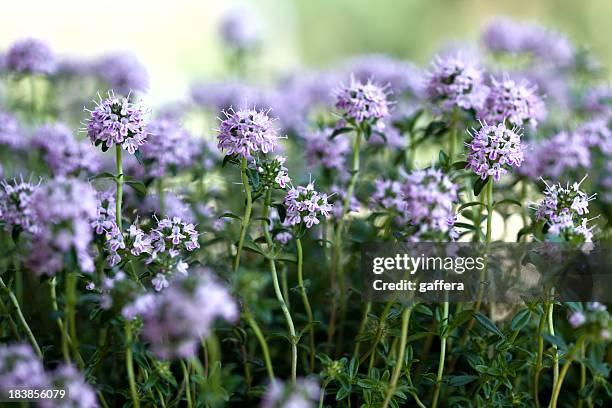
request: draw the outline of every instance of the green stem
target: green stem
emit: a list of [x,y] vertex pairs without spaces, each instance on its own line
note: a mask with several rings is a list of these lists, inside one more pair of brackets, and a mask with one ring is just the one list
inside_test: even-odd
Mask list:
[[486,239],[487,247],[490,245],[492,232],[493,205],[493,178],[490,176],[486,186],[486,194],[487,216],[487,222]]
[[240,259],[243,246],[247,231],[249,226],[252,209],[252,198],[251,189],[246,172],[247,168],[247,159],[243,157],[241,163],[241,178],[245,194],[246,203],[245,204],[245,209],[241,224],[240,235],[234,260],[233,267],[234,272],[238,270],[240,263]]
[[[20,341],[21,337],[18,329],[10,313],[10,311],[2,299],[2,297],[0,297],[0,311],[1,311],[6,315],[9,325],[11,331],[16,340]],[[1,335],[4,335],[3,331]]]
[[[553,344],[553,387],[557,383],[559,376],[559,363],[557,346]],[[548,330],[551,336],[555,336],[554,322],[553,317],[554,304],[551,299],[550,305],[548,309],[548,316],[547,320],[548,326]]]
[[121,145],[117,144],[116,147],[116,168],[117,174],[115,179],[116,181],[116,223],[118,227],[119,231],[122,231],[122,208],[123,186],[124,181],[122,161],[122,149]]
[[[548,408],[556,408],[557,406],[558,400],[564,379],[568,371],[571,364],[574,360],[573,356],[568,357],[561,369],[558,380],[554,385],[550,403]],[[579,339],[577,347],[582,347],[582,339]]]
[[434,393],[432,403],[432,408],[436,408],[437,407],[440,391],[444,368],[445,359],[446,351],[447,337],[446,328],[448,323],[449,311],[449,302],[443,302],[443,311],[441,333],[441,345],[440,352],[436,382],[434,388]]
[[[586,385],[587,374],[586,370],[586,366],[582,361],[580,364],[580,385],[579,392],[583,390]],[[586,354],[586,345],[584,342],[580,348],[580,357],[583,362]],[[579,397],[579,400],[577,406],[578,408],[582,408],[583,406],[583,399]]]
[[547,318],[549,305],[546,302],[545,308],[540,319],[537,331],[536,336],[538,340],[538,347],[536,357],[535,367],[534,372],[534,399],[536,408],[540,408],[539,395],[539,382],[540,372],[542,368],[543,353],[544,341],[542,336]]
[[[76,273],[66,272],[65,277],[65,298],[66,320],[66,327],[65,327],[69,337],[69,344],[72,350],[73,357],[78,360],[77,355],[79,354],[78,347],[78,339],[76,333],[76,290],[77,278]],[[78,367],[82,369],[84,367]]]
[[367,325],[368,317],[371,309],[372,303],[370,300],[366,304],[362,318],[360,324],[357,336],[355,338],[355,347],[353,355],[354,359],[358,357],[361,343],[360,339],[364,332]]
[[[323,408],[323,405],[325,397],[325,391],[328,384],[328,381],[325,381],[322,386],[320,393],[318,408]],[[349,398],[349,407],[350,405],[350,396]]]
[[264,361],[266,368],[270,381],[274,381],[275,378],[271,361],[269,349],[265,338],[258,324],[245,303],[244,316],[247,322],[255,334],[259,342],[260,346],[262,350]]
[[412,309],[412,307],[407,307],[402,314],[402,323],[400,340],[399,345],[399,351],[396,363],[387,392],[387,394],[382,408],[387,408],[395,392],[399,378],[401,373],[404,360],[405,351],[407,340],[408,327]]
[[304,285],[303,276],[303,251],[300,237],[296,239],[297,253],[297,260],[298,282],[304,307],[306,311],[308,320],[309,330],[310,363],[310,369],[313,373],[315,366],[315,352],[314,321],[312,309],[308,297],[306,289]]
[[50,289],[50,294],[52,305],[52,309],[57,316],[58,316],[56,320],[61,334],[61,344],[63,357],[66,364],[70,364],[71,360],[70,358],[69,345],[68,335],[67,334],[62,320],[59,316],[59,311],[57,299],[56,288],[56,278],[54,277],[49,281]]
[[[279,303],[288,327],[291,345],[291,353],[292,357],[291,362],[291,375],[292,383],[295,384],[297,376],[297,338],[292,317],[285,301],[283,297],[279,282],[274,259],[273,254],[267,254],[267,256],[271,273],[275,294]],[[262,227],[269,251],[273,251],[273,242],[270,235],[267,222],[268,218],[271,199],[271,192],[269,189],[265,195],[263,212],[262,217],[264,221],[262,221]]]
[[17,299],[13,293],[4,282],[0,276],[0,286],[5,293],[9,298],[14,308],[19,322],[25,331],[30,342],[35,351],[39,358],[42,358],[42,353],[33,333],[28,324],[23,314]]
[[133,363],[132,344],[132,330],[130,321],[126,321],[125,324],[126,350],[125,348],[126,360],[126,368],[128,376],[129,385],[131,397],[133,404],[135,408],[140,408],[140,403],[139,398],[136,386]]
[[368,374],[372,370],[376,354],[376,351],[378,344],[382,338],[384,330],[383,330],[389,311],[394,302],[390,301],[385,304],[376,332],[374,341],[371,347],[367,353],[361,358],[360,363],[363,363],[369,355],[370,359],[368,370]]
[[180,360],[180,364],[182,369],[184,380],[186,400],[187,400],[187,406],[188,408],[192,408],[193,406],[191,398],[190,389],[189,373],[186,366],[185,362],[182,360]]

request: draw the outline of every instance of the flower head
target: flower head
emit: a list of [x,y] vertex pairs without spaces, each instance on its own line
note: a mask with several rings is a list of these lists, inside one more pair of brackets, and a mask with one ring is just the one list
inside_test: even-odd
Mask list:
[[147,127],[147,132],[148,136],[147,141],[141,148],[142,155],[149,174],[154,177],[161,177],[167,174],[179,171],[187,168],[194,163],[197,150],[195,147],[196,142],[189,132],[171,120],[160,119],[151,122]]
[[96,107],[90,112],[91,116],[87,122],[87,133],[92,142],[96,146],[102,146],[103,152],[115,145],[119,145],[133,155],[137,149],[146,142],[148,134],[146,129],[145,110],[141,107],[137,106],[131,102],[127,98],[116,96],[113,91],[109,91],[107,98],[96,103]]
[[146,91],[149,86],[149,77],[146,69],[136,57],[132,53],[126,52],[116,52],[104,56],[94,65],[95,73],[100,76],[109,88],[120,94],[127,95],[135,91]]
[[546,108],[541,98],[537,95],[535,86],[530,86],[528,82],[524,81],[520,84],[506,77],[503,80],[499,81],[492,77],[492,82],[491,89],[482,108],[478,110],[477,115],[479,119],[492,123],[502,122],[506,120],[513,126],[521,126],[528,125],[535,129],[539,123],[546,117]]
[[444,111],[450,111],[456,107],[467,110],[472,109],[479,109],[483,104],[489,89],[483,84],[483,75],[482,71],[466,59],[458,55],[455,56],[437,57],[433,63],[432,70],[428,75],[426,82],[426,93],[430,101],[440,108]]
[[32,207],[32,197],[38,186],[29,181],[27,182],[22,179],[18,183],[17,179],[10,183],[3,180],[0,191],[0,220],[4,221],[6,230],[12,230],[17,227],[24,231],[31,233],[36,233],[38,229],[38,225]]
[[288,174],[288,170],[284,165],[286,159],[282,156],[275,156],[274,158],[261,160],[256,163],[257,171],[259,175],[259,188],[268,189],[272,188],[279,189],[283,189],[287,188],[291,181],[291,180]]
[[49,380],[45,372],[42,362],[34,353],[30,345],[24,344],[4,344],[0,346],[0,396],[8,397],[9,390],[43,388],[48,386]]
[[240,49],[246,50],[251,49],[257,45],[261,40],[262,34],[261,24],[259,18],[251,9],[243,7],[231,10],[223,16],[220,27],[220,34],[225,43]]
[[[95,408],[99,407],[96,393],[93,387],[86,382],[84,377],[73,365],[61,365],[51,373],[51,382],[50,387],[54,389],[61,389],[66,391],[66,395],[61,401],[61,408]],[[41,408],[52,408],[57,407],[56,403],[48,400],[41,401]]]
[[274,126],[274,120],[269,117],[269,111],[250,109],[245,109],[237,111],[231,110],[224,112],[225,118],[221,122],[218,131],[218,145],[219,149],[225,150],[226,154],[231,155],[235,154],[247,158],[251,158],[255,152],[260,152],[266,154],[272,152],[277,148],[279,136]]
[[16,42],[11,46],[6,55],[5,66],[7,70],[20,74],[52,74],[56,68],[56,64],[55,57],[47,44],[43,41],[32,38],[26,38]]
[[314,188],[314,181],[311,181],[306,187],[300,186],[291,188],[285,197],[284,202],[287,212],[285,222],[289,225],[305,225],[306,228],[310,228],[314,225],[319,224],[319,218],[328,218],[332,209],[332,205],[327,202],[328,197],[327,194],[317,192]]
[[6,112],[0,111],[0,145],[5,145],[15,149],[21,148],[25,146],[25,139],[18,120],[12,115]]
[[102,237],[104,241],[104,246],[107,261],[111,267],[116,265],[120,262],[121,258],[119,251],[126,248],[126,246],[122,232],[119,229],[116,222],[116,204],[114,194],[109,191],[97,193],[97,215],[89,221],[94,233]]
[[509,168],[515,167],[520,167],[524,159],[524,148],[521,141],[521,134],[519,129],[509,129],[502,123],[495,125],[488,125],[485,121],[479,130],[474,130],[472,141],[467,145],[469,149],[468,156],[468,167],[483,179],[492,176],[497,181],[500,179],[501,175],[507,173]]
[[458,187],[439,169],[430,168],[423,170],[417,170],[407,175],[402,189],[405,202],[406,216],[417,229],[414,239],[421,240],[429,239],[433,236],[443,235],[453,237],[453,227],[455,220],[455,215],[453,211],[453,206],[458,199]]
[[317,382],[313,380],[305,378],[298,378],[295,384],[288,384],[276,379],[270,383],[262,400],[261,408],[310,408],[314,406],[320,395],[320,388]]
[[377,123],[378,120],[389,116],[391,103],[388,99],[388,95],[387,86],[379,86],[370,79],[365,82],[360,82],[351,76],[350,86],[342,85],[334,90],[333,94],[336,98],[335,107],[341,110],[345,119],[354,121],[358,124],[365,122]]
[[305,148],[305,153],[309,166],[314,166],[319,164],[326,169],[334,170],[340,172],[345,171],[345,166],[346,156],[350,152],[351,148],[349,140],[342,135],[338,135],[332,139],[330,137],[332,131],[328,129],[310,131],[305,133],[304,137],[306,141]]
[[570,324],[573,328],[577,328],[582,325],[586,322],[586,318],[582,312],[576,312],[572,313],[569,318],[569,322]]

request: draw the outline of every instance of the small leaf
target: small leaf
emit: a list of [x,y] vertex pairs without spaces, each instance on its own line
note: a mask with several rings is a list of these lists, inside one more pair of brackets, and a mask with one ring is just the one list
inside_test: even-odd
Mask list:
[[513,199],[511,199],[507,198],[494,203],[494,207],[500,205],[509,204],[516,205],[520,207],[523,205],[518,201]]
[[239,216],[235,214],[230,212],[227,212],[223,214],[218,218],[231,218],[236,219],[242,221],[242,218]]
[[459,222],[458,222],[453,225],[456,227],[462,228],[475,231],[478,229],[477,227],[471,224]]
[[253,241],[245,241],[243,244],[243,248],[246,250],[260,254],[265,256],[265,254],[259,245],[258,245]]
[[138,149],[134,152],[134,156],[135,156],[137,160],[140,165],[144,165],[144,161],[140,149]]
[[449,381],[449,386],[451,386],[458,387],[463,386],[472,382],[479,378],[478,376],[472,375],[456,375],[454,376],[450,376]]
[[465,209],[474,206],[479,205],[484,207],[486,206],[482,203],[477,201],[473,201],[471,202],[465,203],[460,206],[458,210],[458,212],[460,212]]
[[89,178],[90,182],[91,181],[99,179],[115,179],[115,175],[109,172],[103,172]]
[[567,350],[568,347],[564,340],[559,336],[554,336],[548,333],[543,333],[543,338],[553,345],[560,349],[561,350]]
[[490,176],[485,179],[483,179],[479,177],[474,183],[473,190],[475,196],[478,196],[489,180]]
[[481,313],[476,313],[475,318],[480,325],[487,330],[497,335],[502,338],[505,338],[505,336],[493,322],[484,315]]
[[511,322],[510,328],[514,331],[522,329],[525,325],[529,322],[531,313],[529,309],[524,309],[518,313],[514,316]]
[[126,184],[135,190],[139,196],[143,197],[146,196],[147,192],[147,188],[143,182],[139,181],[126,181]]
[[440,166],[443,167],[447,167],[449,162],[450,158],[443,150],[440,150],[439,153],[439,158],[438,158]]
[[461,170],[465,169],[468,164],[468,162],[466,161],[459,161],[452,164],[451,167],[454,170]]
[[286,215],[286,207],[281,203],[272,203],[273,207],[277,210],[281,223],[285,221]]
[[347,133],[352,131],[353,129],[349,127],[342,127],[344,128],[339,128],[334,130],[332,134],[331,134],[329,138],[332,139],[341,134]]

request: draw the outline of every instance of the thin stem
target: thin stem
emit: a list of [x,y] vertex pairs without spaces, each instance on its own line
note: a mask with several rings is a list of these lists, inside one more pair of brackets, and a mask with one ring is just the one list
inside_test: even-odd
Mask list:
[[542,367],[543,353],[544,341],[542,336],[544,329],[548,313],[548,303],[546,303],[545,308],[541,316],[537,331],[536,336],[538,340],[538,347],[536,356],[536,360],[534,372],[534,399],[536,408],[540,408],[539,395],[539,378]]
[[6,315],[9,325],[10,329],[14,336],[17,341],[21,340],[21,337],[18,329],[12,317],[8,308],[0,296],[0,311],[1,311]]
[[64,358],[64,362],[69,365],[71,361],[69,349],[69,339],[62,320],[59,316],[59,311],[57,299],[56,286],[57,285],[55,276],[49,281],[50,287],[50,294],[53,312],[58,316],[56,320],[61,334],[61,341],[62,353]]
[[187,406],[188,408],[192,408],[193,406],[191,398],[190,389],[189,373],[186,366],[185,362],[182,360],[180,360],[180,364],[182,369],[184,379],[185,389],[185,393],[187,402]]
[[[580,385],[579,392],[583,390],[586,385],[587,374],[586,369],[586,365],[582,362],[580,364]],[[580,348],[580,352],[581,362],[582,360],[583,362],[586,354],[586,345],[584,342]],[[583,406],[583,399],[579,397],[578,405],[577,403],[578,408],[582,408]]]
[[69,344],[72,350],[73,356],[78,360],[77,355],[79,354],[78,347],[78,339],[76,333],[76,290],[77,278],[76,274],[69,272],[65,273],[65,298],[66,320],[66,327],[65,327],[69,337]]
[[[324,382],[320,392],[319,402],[318,406],[319,408],[323,408],[323,405],[325,397],[325,390],[328,384],[328,381]],[[350,398],[349,400],[349,407],[350,405]]]
[[558,399],[563,382],[569,368],[571,364],[574,360],[574,358],[568,358],[562,367],[559,376],[558,380],[555,384],[551,398],[550,405],[549,403],[549,408],[556,408],[557,406]]
[[9,298],[14,308],[19,322],[25,331],[30,342],[35,351],[39,358],[42,358],[42,353],[33,333],[30,328],[23,314],[18,301],[12,291],[8,288],[0,276],[0,286]]
[[378,327],[377,328],[374,341],[371,347],[367,353],[359,359],[362,364],[369,355],[370,359],[368,371],[368,374],[373,367],[377,348],[378,344],[382,338],[383,334],[383,327],[386,323],[387,316],[389,311],[393,304],[393,301],[388,301],[385,306],[381,315]]
[[355,347],[353,355],[354,359],[358,357],[361,343],[360,339],[364,332],[367,325],[368,318],[371,308],[373,302],[369,301],[366,304],[362,318],[360,324],[357,336],[355,338]]
[[[559,365],[557,345],[553,345],[553,387],[557,383],[559,376]],[[553,314],[554,304],[551,299],[550,305],[548,309],[548,316],[547,320],[548,326],[548,330],[551,336],[555,337],[555,331],[554,327]]]
[[[293,321],[289,310],[283,297],[279,282],[274,259],[271,253],[267,255],[267,256],[271,273],[275,294],[279,303],[288,327],[290,338],[292,356],[291,363],[291,375],[292,383],[295,384],[297,376],[297,338]],[[267,190],[265,197],[264,202],[262,227],[269,251],[272,251],[273,247],[273,243],[268,228],[267,220],[269,215],[269,210],[271,199],[271,191]]]
[[387,408],[394,394],[401,373],[404,360],[405,351],[407,340],[408,329],[412,308],[413,307],[407,307],[402,314],[402,323],[400,340],[399,345],[399,351],[396,364],[391,379],[383,406],[383,408]]
[[492,228],[493,206],[493,178],[489,177],[486,187],[487,223],[486,238],[486,242],[488,246],[491,242]]
[[304,285],[303,276],[303,250],[302,248],[301,239],[297,238],[296,240],[297,252],[297,261],[298,283],[299,286],[303,304],[307,314],[309,329],[310,364],[310,369],[313,373],[315,366],[315,354],[314,321],[312,309],[308,297],[306,289]]
[[140,403],[139,398],[136,386],[133,363],[132,346],[132,330],[130,321],[126,321],[125,324],[126,350],[125,348],[126,360],[126,368],[128,376],[130,392],[132,401],[135,408],[140,408]]
[[432,408],[436,408],[437,407],[440,391],[444,368],[445,359],[446,351],[447,337],[446,328],[448,323],[449,311],[449,302],[443,302],[443,311],[441,333],[441,345],[440,352],[436,382],[434,388],[434,394],[432,402]]
[[241,161],[241,178],[245,194],[245,209],[241,224],[240,235],[234,260],[233,267],[234,272],[238,270],[240,263],[240,258],[246,235],[249,226],[252,209],[252,198],[251,189],[246,172],[247,168],[247,159],[243,157]]
[[255,334],[259,342],[260,346],[262,350],[264,361],[266,368],[270,381],[274,381],[275,378],[271,361],[269,349],[265,338],[258,324],[254,318],[252,314],[248,308],[245,303],[245,309],[244,316],[247,322]]
[[124,181],[122,161],[122,149],[121,145],[117,144],[116,147],[116,168],[117,174],[115,179],[116,181],[116,223],[118,227],[119,231],[122,231],[122,208],[123,186]]

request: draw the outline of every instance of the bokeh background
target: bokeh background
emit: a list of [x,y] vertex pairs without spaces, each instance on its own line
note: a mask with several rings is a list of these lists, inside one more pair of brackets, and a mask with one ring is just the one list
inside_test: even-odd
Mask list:
[[33,36],[46,39],[60,55],[94,56],[108,51],[131,50],[149,70],[151,84],[149,94],[151,103],[178,98],[186,94],[191,83],[224,76],[225,56],[218,33],[220,17],[232,9],[247,6],[260,18],[264,41],[256,66],[251,75],[262,82],[298,67],[328,67],[350,55],[378,52],[412,60],[421,65],[427,64],[433,54],[450,41],[474,41],[484,23],[492,17],[502,15],[533,21],[564,32],[580,46],[588,46],[605,67],[612,66],[612,50],[609,46],[612,35],[612,0],[550,0],[546,1],[520,0],[497,1],[489,0],[265,0],[242,1],[198,0],[179,0],[171,2],[159,0],[143,0],[92,2],[73,0],[40,1],[24,0],[3,2],[0,18],[0,49],[6,49],[15,39]]

